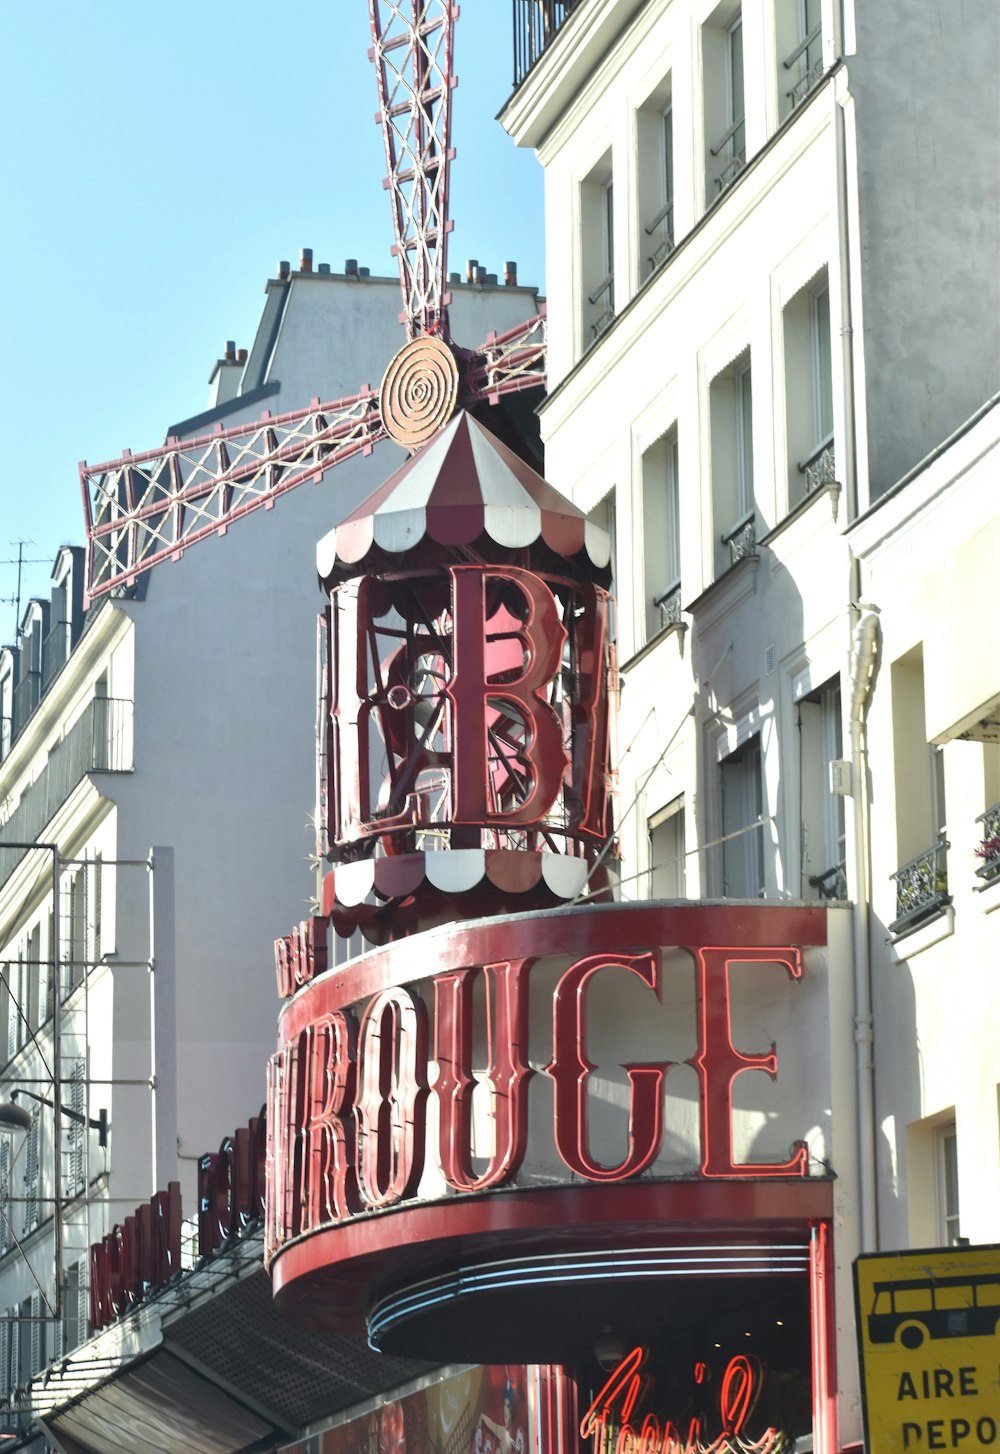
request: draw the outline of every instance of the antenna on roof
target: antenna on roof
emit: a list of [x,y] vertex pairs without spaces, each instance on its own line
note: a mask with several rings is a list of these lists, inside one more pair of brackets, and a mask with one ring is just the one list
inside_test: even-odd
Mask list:
[[12,604],[15,608],[15,622],[14,631],[15,637],[20,632],[22,580],[23,568],[28,565],[45,563],[45,557],[29,558],[24,556],[24,547],[35,543],[29,540],[21,539],[9,542],[11,546],[16,546],[18,552],[17,557],[4,560],[0,560],[0,565],[17,565],[17,581],[15,595],[8,597],[0,597],[0,604]]

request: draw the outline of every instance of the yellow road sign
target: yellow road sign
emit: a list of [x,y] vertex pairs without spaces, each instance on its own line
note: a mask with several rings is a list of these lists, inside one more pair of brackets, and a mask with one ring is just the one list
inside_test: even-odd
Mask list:
[[1000,1450],[1000,1246],[978,1246],[859,1256],[854,1265],[856,1317],[864,1402],[867,1454],[926,1454],[930,1451]]

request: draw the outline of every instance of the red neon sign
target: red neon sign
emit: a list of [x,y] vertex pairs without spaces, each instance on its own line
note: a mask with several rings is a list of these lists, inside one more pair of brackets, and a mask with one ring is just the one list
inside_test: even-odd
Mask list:
[[[383,989],[356,1006],[334,1007],[338,982],[330,980],[300,992],[315,999],[319,1013],[311,1020],[299,1014],[288,1022],[299,1027],[272,1060],[269,1086],[270,1156],[268,1226],[269,1256],[292,1236],[349,1219],[361,1210],[390,1207],[416,1194],[430,1147],[449,1190],[471,1194],[511,1183],[525,1160],[529,1138],[529,1097],[532,1086],[529,1004],[534,957],[519,957],[483,966],[461,965],[428,977],[427,994],[400,986]],[[604,1165],[590,1151],[588,1082],[595,1068],[587,1054],[587,997],[592,984],[604,971],[626,971],[661,1000],[663,965],[659,949],[627,954],[609,951],[583,955],[562,971],[552,995],[552,1057],[542,1072],[552,1082],[552,1132],[556,1151],[570,1174],[590,1183],[620,1183],[649,1169],[660,1155],[665,1129],[664,1083],[671,1061],[621,1062],[629,1087],[621,1156]],[[751,1069],[777,1076],[777,1053],[746,1054],[733,1046],[729,979],[735,964],[782,964],[794,982],[803,974],[799,948],[753,947],[687,949],[693,961],[697,1004],[697,1052],[688,1062],[698,1072],[701,1138],[700,1175],[710,1178],[807,1176],[809,1155],[803,1142],[794,1142],[794,1154],[780,1163],[737,1161],[733,1141],[733,1081]],[[484,1165],[474,1165],[472,1110],[475,1095],[486,1095],[493,1142]],[[484,987],[486,1069],[474,1070],[473,1002],[476,981]],[[426,1132],[428,1113],[436,1118],[437,1137]],[[433,1025],[428,1025],[428,1004],[432,994]]]
[[[642,1385],[641,1369],[646,1360],[646,1351],[638,1345],[618,1365],[596,1396],[580,1424],[581,1437],[593,1440],[594,1454],[604,1454],[613,1447],[614,1454],[725,1454],[729,1451],[743,1451],[747,1454],[767,1454],[783,1443],[784,1436],[771,1426],[757,1439],[752,1438],[745,1428],[756,1406],[763,1384],[764,1372],[758,1359],[741,1354],[732,1358],[727,1365],[721,1383],[719,1399],[720,1432],[711,1438],[700,1417],[690,1419],[686,1433],[682,1434],[671,1419],[648,1413],[637,1430],[630,1422]],[[695,1364],[695,1381],[702,1384],[706,1375],[705,1364]],[[607,1441],[609,1433],[616,1439],[612,1447]]]

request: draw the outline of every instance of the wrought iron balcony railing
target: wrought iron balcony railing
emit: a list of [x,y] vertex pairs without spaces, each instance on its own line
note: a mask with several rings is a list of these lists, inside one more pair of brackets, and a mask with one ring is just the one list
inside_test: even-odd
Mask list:
[[13,694],[13,732],[14,738],[21,732],[38,704],[41,694],[41,673],[36,670],[23,671]]
[[68,653],[68,624],[64,621],[59,621],[46,637],[42,647],[42,670],[41,691],[45,692],[56,674],[65,663]]
[[514,49],[514,88],[518,87],[568,19],[586,0],[513,0]]
[[675,248],[673,219],[674,207],[672,198],[661,209],[644,229],[646,235],[652,239],[656,238],[653,251],[649,259],[651,273],[656,271],[670,255]]
[[975,822],[982,825],[982,837],[975,855],[982,860],[981,866],[976,870],[976,874],[988,884],[1000,878],[1000,803],[994,805],[976,818]]
[[791,70],[797,63],[801,71],[799,77],[791,88],[786,93],[793,109],[805,99],[823,75],[823,65],[821,31],[821,24],[817,24],[797,45],[783,63],[785,70]]
[[745,118],[741,116],[731,124],[716,144],[710,149],[712,157],[717,157],[725,152],[728,159],[720,174],[714,181],[718,191],[716,196],[721,196],[746,166]]
[[721,536],[721,542],[729,548],[730,565],[734,565],[743,559],[757,556],[757,549],[755,525],[755,515],[751,512],[737,523],[729,532]]
[[896,934],[907,932],[941,915],[952,901],[948,891],[946,852],[950,844],[944,839],[904,865],[890,876],[896,885],[896,918],[889,926],[889,933]]
[[834,448],[832,444],[820,446],[809,458],[797,464],[799,472],[805,476],[805,490],[807,495],[827,485],[836,483],[836,468]]
[[600,311],[596,319],[591,323],[592,341],[596,341],[610,325],[615,316],[614,303],[614,276],[613,272],[607,275],[593,294],[588,295],[590,304],[599,307]]
[[681,624],[681,581],[677,581],[653,600],[653,605],[659,610],[661,630]]
[[820,874],[809,876],[809,885],[818,890],[819,896],[822,900],[839,901],[846,900],[848,896],[846,872],[846,863],[842,861]]
[[126,772],[132,769],[132,701],[122,699],[94,698],[61,740],[50,749],[46,764],[41,773],[22,795],[17,808],[0,827],[0,886],[7,881],[28,850],[4,847],[5,842],[33,842],[39,838],[45,827],[88,772]]

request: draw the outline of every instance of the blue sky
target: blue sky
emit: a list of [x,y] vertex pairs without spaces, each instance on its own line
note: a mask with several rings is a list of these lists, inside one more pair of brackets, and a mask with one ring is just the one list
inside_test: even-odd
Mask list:
[[[303,245],[338,271],[349,256],[378,273],[395,273],[381,136],[373,118],[377,104],[366,0],[283,6],[261,0],[172,0],[171,4],[98,0],[31,7],[8,0],[3,6],[0,177],[0,275],[4,282],[3,346],[0,350],[0,563],[17,556],[17,541],[42,562],[29,568],[21,599],[47,592],[50,563],[60,543],[84,541],[77,467],[158,444],[168,424],[205,406],[209,373],[227,338],[248,346],[277,258],[296,260]],[[520,281],[544,286],[541,171],[533,156],[518,151],[494,119],[512,88],[511,8],[507,0],[465,0],[456,30],[456,74],[450,268],[461,268],[469,255],[499,273],[506,258],[518,259]],[[0,564],[0,643],[14,635],[16,569]]]

